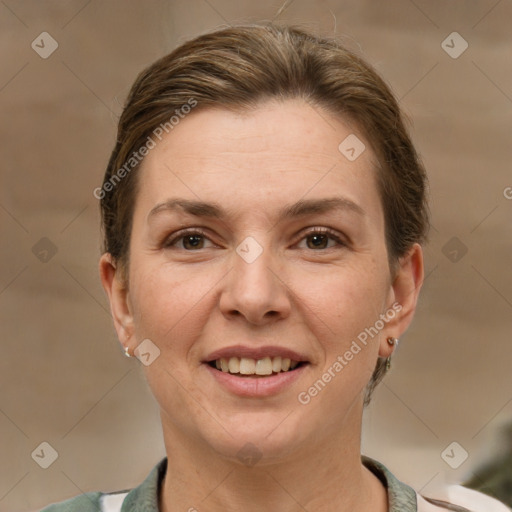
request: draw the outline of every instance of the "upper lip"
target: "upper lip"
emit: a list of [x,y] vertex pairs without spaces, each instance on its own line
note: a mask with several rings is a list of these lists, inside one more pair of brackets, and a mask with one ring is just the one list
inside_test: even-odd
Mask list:
[[288,348],[275,346],[262,346],[257,348],[240,345],[235,345],[217,350],[209,354],[203,362],[210,362],[222,358],[238,357],[251,358],[257,360],[266,357],[275,357],[280,356],[283,358],[288,358],[294,361],[301,362],[309,362],[306,356]]

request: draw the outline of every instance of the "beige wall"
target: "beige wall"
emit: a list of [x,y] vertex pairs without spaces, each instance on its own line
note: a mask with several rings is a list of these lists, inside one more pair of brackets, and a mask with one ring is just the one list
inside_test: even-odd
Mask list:
[[[224,24],[274,18],[282,4],[276,1],[180,0],[139,2],[118,0],[28,1],[6,0],[0,4],[1,66],[0,70],[1,146],[0,224],[2,232],[0,278],[1,351],[0,364],[0,511],[27,511],[90,490],[124,489],[139,483],[153,465],[164,455],[157,407],[146,386],[137,360],[122,357],[96,271],[99,253],[98,204],[91,191],[99,185],[115,136],[116,119],[133,78],[142,68],[188,37]],[[287,2],[278,19],[341,35],[348,46],[362,53],[386,77],[414,122],[413,135],[426,164],[431,180],[433,228],[426,254],[427,277],[415,321],[401,343],[393,367],[366,414],[363,452],[384,462],[403,480],[424,492],[445,478],[455,480],[467,477],[492,445],[497,427],[512,416],[512,236],[512,185],[510,140],[512,111],[511,31],[512,3],[493,0],[409,1],[297,1]],[[441,459],[441,452],[455,440],[469,452],[469,459],[454,471]],[[44,441],[58,451],[58,459],[47,469],[40,468],[30,455]],[[449,57],[440,44],[456,30],[470,45],[458,58]],[[58,42],[58,49],[44,60],[30,46],[44,30]],[[460,248],[449,243],[454,236],[468,252],[456,262],[449,260],[461,256]],[[46,251],[47,263],[34,256],[33,247]],[[41,53],[52,48],[46,38]],[[461,41],[448,42],[456,52]]]

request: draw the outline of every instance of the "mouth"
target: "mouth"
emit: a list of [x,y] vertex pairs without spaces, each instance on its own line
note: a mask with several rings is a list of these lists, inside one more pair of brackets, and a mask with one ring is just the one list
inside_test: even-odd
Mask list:
[[222,357],[206,362],[210,367],[220,372],[227,373],[239,377],[267,377],[280,374],[293,372],[310,363],[306,361],[298,361],[290,358],[278,356],[272,357],[268,356],[258,359],[232,356],[228,358]]
[[306,353],[301,353],[291,349],[281,346],[270,345],[255,347],[244,345],[237,345],[217,350],[207,355],[203,360],[202,365],[208,372],[213,379],[210,383],[215,390],[217,385],[232,395],[244,398],[257,399],[263,399],[282,394],[292,389],[306,373],[309,366],[313,364]]

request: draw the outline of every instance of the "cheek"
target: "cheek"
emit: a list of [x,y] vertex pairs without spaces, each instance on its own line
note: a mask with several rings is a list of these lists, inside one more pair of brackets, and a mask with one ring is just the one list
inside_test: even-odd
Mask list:
[[131,278],[131,287],[133,310],[135,321],[135,331],[137,339],[149,338],[162,349],[173,352],[184,350],[199,335],[208,315],[207,307],[208,299],[208,292],[213,290],[215,283],[211,275],[200,271],[188,272],[168,266],[145,266],[141,265],[133,265],[134,272]]
[[[308,305],[309,328],[318,341],[323,353],[323,357],[312,381],[312,386],[319,379],[330,383],[321,391],[322,399],[317,403],[339,407],[344,400],[350,401],[365,387],[374,370],[378,355],[380,332],[374,329],[381,327],[380,316],[384,311],[388,288],[387,274],[382,266],[376,265],[367,260],[366,265],[342,269],[331,273],[323,281],[315,280],[308,294],[303,294],[303,299]],[[311,397],[318,391],[313,388]]]
[[[384,280],[377,274],[371,274],[350,272],[346,275],[332,275],[322,288],[314,288],[308,299],[309,313],[309,329],[317,340],[323,356],[310,380],[301,391],[300,402],[310,404],[311,412],[315,411],[325,419],[325,428],[338,428],[341,415],[358,400],[368,383],[374,370],[378,355],[380,334],[372,329],[379,320],[385,297]],[[324,414],[326,410],[331,411],[328,415]]]
[[326,274],[324,279],[309,280],[308,285],[299,292],[300,300],[306,304],[325,327],[327,340],[339,336],[341,340],[347,340],[347,336],[357,335],[359,331],[372,324],[378,319],[384,305],[387,292],[385,275],[375,266],[370,264],[366,266],[343,268]]
[[[161,265],[155,266],[138,267],[134,265],[133,279],[131,288],[135,322],[135,336],[138,341],[148,338],[161,350],[158,358],[148,366],[144,368],[147,381],[163,411],[172,411],[187,410],[196,406],[194,400],[190,401],[190,395],[195,396],[195,400],[200,403],[202,394],[190,384],[191,371],[197,363],[195,359],[194,344],[201,335],[211,312],[208,308],[209,298],[208,291],[212,290],[215,283],[211,276],[201,272],[186,272]],[[186,423],[184,418],[173,417],[175,421]],[[205,413],[198,408],[197,415]]]

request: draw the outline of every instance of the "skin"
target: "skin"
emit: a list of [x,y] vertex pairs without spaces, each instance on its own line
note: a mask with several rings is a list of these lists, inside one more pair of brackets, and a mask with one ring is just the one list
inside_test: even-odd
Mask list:
[[[397,273],[391,276],[385,242],[384,216],[377,190],[374,152],[355,126],[299,100],[262,102],[256,110],[240,114],[224,109],[205,109],[189,114],[147,156],[142,164],[130,243],[128,282],[107,253],[101,257],[100,272],[120,342],[132,351],[147,337],[160,349],[160,356],[144,370],[159,407],[169,465],[160,498],[161,511],[170,512],[197,509],[228,512],[237,510],[326,511],[387,511],[387,492],[378,479],[361,464],[360,453],[363,395],[378,356],[387,357],[394,351],[385,338],[402,336],[412,320],[423,278],[423,255],[418,243],[399,262]],[[213,351],[234,344],[284,346],[305,354],[310,363],[297,381],[276,395],[264,398],[240,397],[221,387],[200,362]],[[309,388],[348,348],[362,331],[376,322],[397,301],[403,308],[306,406],[298,402],[297,395]],[[278,219],[278,210],[301,199],[321,199],[335,196],[347,198],[365,211],[361,215],[347,208],[288,219]],[[218,203],[228,214],[223,220],[164,210],[150,216],[150,210],[172,197]],[[366,150],[352,163],[340,153],[337,145],[353,132],[366,144]],[[250,235],[264,250],[250,265],[236,253],[237,246]],[[236,455],[246,443],[253,443],[261,457],[254,466],[245,465]],[[201,228],[206,236],[198,239],[182,238],[167,246],[164,242],[184,228]],[[331,228],[342,242],[310,234],[318,228]]]

